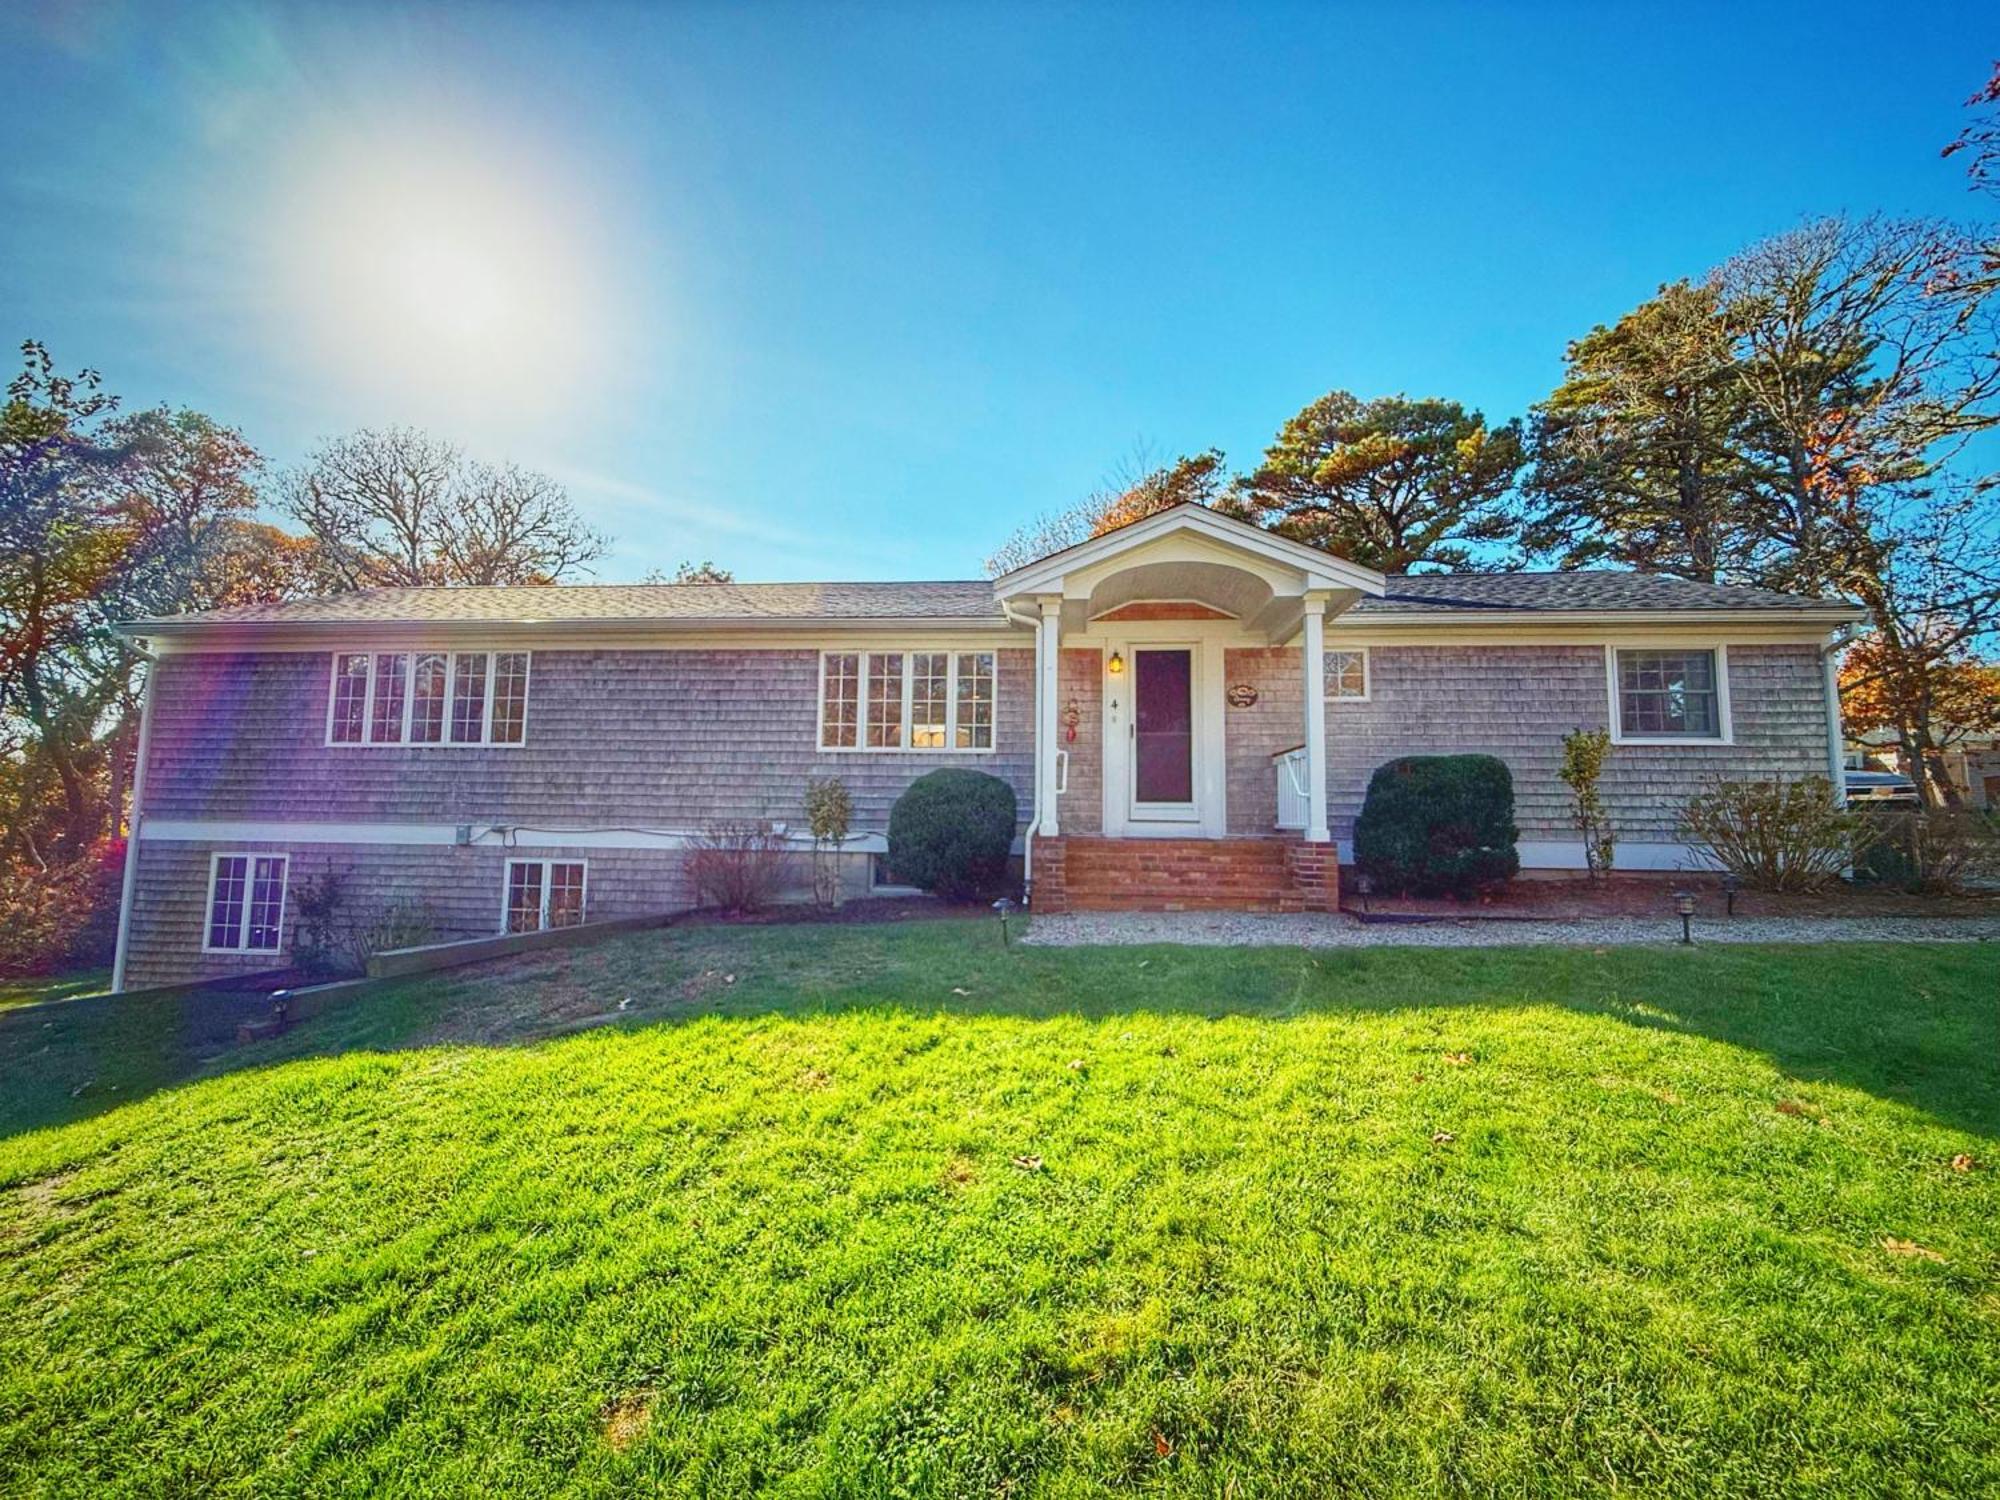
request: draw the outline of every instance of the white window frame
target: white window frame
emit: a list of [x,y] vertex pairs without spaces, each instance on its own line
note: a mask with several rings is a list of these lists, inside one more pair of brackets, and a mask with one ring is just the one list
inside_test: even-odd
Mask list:
[[552,886],[549,868],[556,864],[581,866],[583,872],[582,913],[578,926],[587,924],[589,920],[590,887],[589,860],[581,857],[554,856],[543,858],[508,858],[503,871],[500,914],[498,931],[501,935],[518,936],[527,934],[510,932],[508,925],[513,867],[533,865],[543,867],[538,924],[534,932],[569,929],[552,929],[548,926],[549,908]]
[[[1731,746],[1735,745],[1727,644],[1714,640],[1663,639],[1607,642],[1604,649],[1610,735],[1613,744],[1665,746]],[[1618,662],[1620,652],[1665,652],[1686,653],[1706,651],[1713,655],[1717,689],[1718,735],[1627,733],[1623,728]]]
[[[1327,645],[1323,650],[1322,672],[1325,700],[1330,703],[1353,703],[1370,701],[1372,697],[1372,662],[1370,648],[1337,645]],[[1327,669],[1325,658],[1338,654],[1360,656],[1363,684],[1360,694],[1344,694],[1336,691],[1339,676]]]
[[[286,911],[288,898],[290,856],[288,851],[217,850],[212,852],[202,919],[202,952],[217,954],[281,955],[284,948]],[[255,885],[255,862],[260,859],[276,859],[282,862],[279,893],[276,945],[269,948],[249,948],[247,942]],[[238,919],[235,946],[220,946],[212,943],[214,905],[220,862],[226,858],[247,860],[242,911]]]
[[[357,647],[330,653],[324,745],[341,750],[408,748],[430,750],[443,748],[516,750],[527,745],[529,703],[532,695],[533,651],[509,647],[470,648],[460,651],[429,647],[379,650]],[[445,684],[440,739],[417,742],[410,739],[414,708],[417,658],[432,655],[445,657]],[[522,690],[522,732],[519,741],[496,742],[492,738],[494,694],[498,676],[498,657],[515,654],[527,658]],[[486,659],[480,738],[476,740],[452,740],[451,733],[459,657],[483,655]],[[373,726],[378,657],[401,656],[405,662],[400,736],[394,740],[369,739]],[[333,733],[342,660],[361,655],[369,662],[363,696],[360,740],[337,740]]]
[[[999,647],[919,644],[822,649],[819,653],[815,722],[816,753],[827,755],[861,754],[980,756],[996,754],[1000,741],[1001,667]],[[947,655],[945,736],[948,743],[940,747],[910,745],[914,677],[909,660],[913,655],[935,653]],[[960,655],[987,655],[993,657],[992,742],[986,746],[957,746],[959,661]],[[868,744],[869,674],[871,656],[892,655],[902,657],[900,743],[873,747]],[[857,656],[856,744],[831,746],[825,742],[827,665],[830,656]]]

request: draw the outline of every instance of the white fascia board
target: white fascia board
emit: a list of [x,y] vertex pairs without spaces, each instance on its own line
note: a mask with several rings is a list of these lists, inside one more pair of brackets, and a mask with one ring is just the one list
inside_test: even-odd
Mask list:
[[984,616],[672,623],[597,621],[516,623],[482,622],[270,622],[252,626],[190,625],[161,635],[155,626],[124,626],[127,639],[144,640],[159,655],[393,650],[441,647],[465,650],[607,650],[822,649],[832,643],[892,647],[938,639],[965,648],[1030,648],[1029,632],[1011,619]]
[[995,580],[995,595],[1001,599],[1058,588],[1067,574],[1184,530],[1323,580],[1312,587],[1350,588],[1379,597],[1386,590],[1386,579],[1381,574],[1252,525],[1224,517],[1201,505],[1184,504],[1042,558]]
[[1755,609],[1572,610],[1500,611],[1414,611],[1404,614],[1378,609],[1345,617],[1344,627],[1355,630],[1420,630],[1470,625],[1531,628],[1541,625],[1620,625],[1654,631],[1687,626],[1732,625],[1826,629],[1831,625],[1850,624],[1864,617],[1860,611],[1843,605],[1791,610]]

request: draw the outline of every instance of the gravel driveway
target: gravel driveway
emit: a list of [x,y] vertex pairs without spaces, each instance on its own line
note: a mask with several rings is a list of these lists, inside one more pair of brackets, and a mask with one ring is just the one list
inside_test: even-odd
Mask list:
[[[1679,942],[1678,918],[1609,917],[1568,921],[1514,920],[1437,921],[1416,923],[1365,923],[1345,914],[1185,913],[1082,913],[1036,918],[1022,941],[1034,945],[1065,946],[1171,943],[1210,946],[1417,946],[1472,947],[1520,945],[1620,946]],[[1695,943],[1810,943],[1833,942],[2000,941],[2000,918],[1841,917],[1837,918],[1697,917],[1692,925]]]

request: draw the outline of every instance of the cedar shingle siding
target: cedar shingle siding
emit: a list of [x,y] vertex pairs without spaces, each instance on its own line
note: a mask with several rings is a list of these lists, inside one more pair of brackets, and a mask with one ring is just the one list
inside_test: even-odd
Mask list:
[[[1371,699],[1327,702],[1328,802],[1333,836],[1349,838],[1373,770],[1400,755],[1479,752],[1500,756],[1511,768],[1522,840],[1574,840],[1568,790],[1557,778],[1563,736],[1573,728],[1606,728],[1610,711],[1604,651],[1601,646],[1397,646],[1371,649]],[[1815,647],[1732,645],[1727,652],[1734,721],[1734,745],[1614,745],[1601,786],[1619,838],[1635,841],[1676,842],[1679,810],[1709,780],[1827,775],[1827,710],[1819,653]]]
[[[838,775],[854,795],[856,833],[884,833],[893,801],[914,778],[941,765],[973,767],[1010,781],[1028,814],[1032,775],[1033,651],[998,651],[994,753],[817,751],[818,652],[814,650],[534,651],[525,744],[521,746],[327,746],[324,741],[332,654],[304,652],[170,655],[156,669],[145,817],[341,823],[518,824],[553,829],[623,827],[686,832],[729,820],[762,819],[803,827],[802,797],[809,775]],[[133,987],[278,968],[284,956],[201,952],[210,855],[217,849],[289,852],[291,893],[322,871],[342,875],[345,907],[358,914],[421,907],[440,939],[498,930],[506,858],[588,859],[590,918],[637,915],[690,905],[679,850],[386,844],[272,844],[142,840],[131,922],[127,982]],[[283,952],[290,952],[296,913],[289,898]]]
[[991,753],[817,751],[818,652],[810,650],[535,651],[524,746],[325,746],[330,657],[326,652],[171,656],[162,660],[154,707],[146,812],[150,817],[622,825],[688,831],[719,820],[765,819],[801,823],[805,781],[812,775],[838,775],[855,798],[855,832],[884,832],[895,797],[918,775],[942,765],[969,766],[1009,780],[1027,813],[1032,777],[1033,651],[1013,649],[998,652],[996,749]]
[[[331,657],[328,651],[166,655],[157,668],[144,813],[148,819],[475,825],[692,831],[723,820],[770,819],[803,828],[802,795],[809,775],[839,775],[854,794],[856,833],[883,833],[893,801],[915,776],[943,764],[987,770],[1014,785],[1024,819],[1031,808],[1034,651],[1026,647],[1000,650],[993,754],[820,752],[816,745],[819,652],[807,649],[535,650],[524,746],[329,747],[324,743]],[[1564,732],[1606,724],[1610,708],[1601,646],[1374,646],[1370,701],[1327,701],[1329,804],[1335,837],[1348,838],[1371,771],[1395,755],[1479,751],[1501,756],[1513,771],[1523,841],[1573,840],[1566,789],[1555,778]],[[201,953],[210,853],[279,848],[291,856],[290,894],[324,871],[342,874],[351,910],[421,909],[440,938],[497,931],[507,857],[587,859],[591,918],[639,915],[689,904],[677,850],[349,843],[269,844],[142,839],[130,929],[127,984],[136,986],[277,967],[281,957]],[[1810,645],[1729,647],[1734,745],[1615,746],[1604,788],[1621,840],[1674,842],[1680,806],[1710,778],[1825,775],[1827,718],[1819,651]],[[1224,712],[1229,830],[1240,835],[1268,832],[1276,812],[1271,754],[1303,740],[1297,648],[1229,648],[1226,678],[1258,687],[1257,704]],[[1063,652],[1058,702],[1081,713],[1069,767],[1064,829],[1079,834],[1101,827],[1100,654],[1075,648]],[[284,941],[289,952],[297,910],[288,900]]]

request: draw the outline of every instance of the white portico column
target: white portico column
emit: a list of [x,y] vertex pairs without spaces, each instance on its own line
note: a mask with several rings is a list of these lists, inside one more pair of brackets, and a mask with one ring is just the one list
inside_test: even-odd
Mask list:
[[1061,597],[1044,597],[1038,600],[1041,614],[1038,631],[1038,669],[1036,756],[1038,827],[1041,837],[1059,837],[1057,806],[1057,776],[1060,650],[1059,635]]
[[1330,840],[1326,800],[1327,773],[1325,735],[1324,656],[1324,599],[1309,597],[1304,601],[1303,638],[1306,754],[1307,758],[1307,812],[1305,840],[1322,844]]

